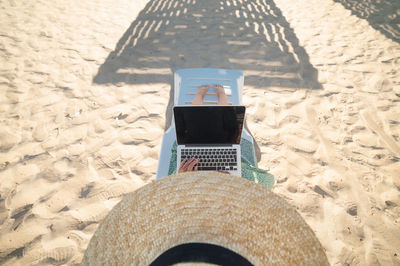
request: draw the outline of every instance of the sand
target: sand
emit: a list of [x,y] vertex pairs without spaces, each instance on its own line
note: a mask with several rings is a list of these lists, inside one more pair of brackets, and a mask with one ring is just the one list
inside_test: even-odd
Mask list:
[[245,74],[244,103],[247,108],[247,127],[255,139],[259,168],[270,169],[278,181],[273,191],[295,206],[319,238],[332,265],[400,265],[400,259],[400,32],[397,24],[399,4],[394,1],[383,1],[374,4],[367,1],[299,0],[216,1],[206,0],[169,1],[153,0],[131,1],[123,0],[53,1],[43,0],[24,3],[17,1],[2,1],[0,21],[0,119],[0,264],[17,265],[78,264],[98,224],[124,195],[154,180],[163,133],[170,123],[173,98],[173,74],[176,69],[190,67],[216,67],[240,70]]

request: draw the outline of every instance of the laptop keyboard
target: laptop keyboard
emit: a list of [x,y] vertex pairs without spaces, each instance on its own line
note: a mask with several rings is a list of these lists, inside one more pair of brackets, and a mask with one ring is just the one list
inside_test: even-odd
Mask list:
[[181,150],[181,162],[186,158],[196,158],[199,162],[197,165],[199,171],[204,170],[213,170],[232,171],[237,170],[237,150],[232,148],[186,148]]

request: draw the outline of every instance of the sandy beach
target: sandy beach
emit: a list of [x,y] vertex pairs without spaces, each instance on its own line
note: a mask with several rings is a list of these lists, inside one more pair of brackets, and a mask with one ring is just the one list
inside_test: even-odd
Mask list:
[[84,252],[99,223],[124,195],[155,180],[163,132],[170,126],[173,101],[173,73],[180,68],[203,67],[235,69],[243,72],[245,77],[243,99],[246,110],[246,125],[255,139],[258,166],[271,172],[278,181],[272,191],[284,198],[295,207],[315,233],[325,250],[331,265],[400,265],[400,29],[398,24],[400,5],[398,1],[324,0],[232,0],[222,1],[200,0],[122,0],[52,1],[44,0],[25,2],[9,0],[0,2],[0,230],[0,265],[75,265],[81,262]]

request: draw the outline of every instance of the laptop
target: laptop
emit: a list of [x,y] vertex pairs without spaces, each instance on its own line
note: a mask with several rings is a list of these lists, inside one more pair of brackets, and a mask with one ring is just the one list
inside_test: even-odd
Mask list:
[[177,143],[177,173],[181,163],[185,158],[189,159],[194,157],[199,161],[197,165],[197,171],[223,171],[237,176],[241,176],[241,156],[240,143],[244,120],[245,110],[245,106],[176,106],[173,108]]

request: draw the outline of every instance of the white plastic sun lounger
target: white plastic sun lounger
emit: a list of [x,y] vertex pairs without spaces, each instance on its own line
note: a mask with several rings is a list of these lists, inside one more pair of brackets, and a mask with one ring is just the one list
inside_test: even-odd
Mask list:
[[[193,68],[189,69],[185,69],[177,70],[174,76],[174,105],[191,105],[192,101],[199,85],[206,85],[219,84],[223,86],[228,99],[228,105],[242,105],[242,96],[244,80],[244,76],[241,72],[233,70],[208,68]],[[171,157],[171,150],[176,139],[174,120],[172,117],[171,125],[163,136],[156,179],[164,177],[168,175],[169,165]],[[204,105],[217,105],[217,96],[211,87],[204,99]],[[253,143],[253,139],[249,133],[243,127],[242,137]]]

